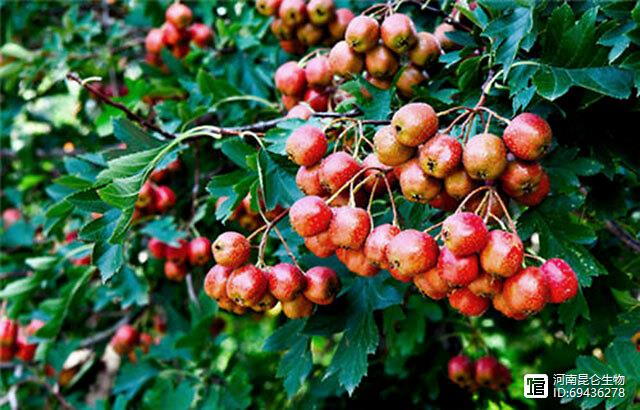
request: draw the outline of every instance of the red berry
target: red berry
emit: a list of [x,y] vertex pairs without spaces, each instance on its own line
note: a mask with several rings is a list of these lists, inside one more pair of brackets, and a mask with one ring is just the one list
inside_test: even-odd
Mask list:
[[130,325],[126,324],[119,327],[110,342],[115,352],[121,355],[126,354],[133,350],[137,344],[139,339],[139,335],[136,329]]
[[247,311],[247,308],[238,304],[225,294],[222,298],[216,300],[219,308],[235,314],[242,315]]
[[290,159],[297,164],[303,166],[311,166],[319,162],[323,157],[327,149],[327,139],[325,135],[319,128],[309,125],[303,125],[294,131],[288,138],[286,142],[286,151]]
[[420,166],[417,157],[400,166],[399,181],[403,195],[410,201],[422,203],[426,203],[436,197],[441,190],[442,186],[440,180],[426,175]]
[[364,64],[362,57],[348,46],[346,41],[341,41],[334,45],[329,54],[329,58],[331,69],[337,75],[348,78],[358,74],[362,71]]
[[304,71],[296,62],[290,61],[280,66],[275,73],[275,84],[277,89],[282,93],[289,96],[302,96],[307,86],[307,82]]
[[380,28],[380,35],[384,44],[396,53],[401,54],[410,50],[417,42],[417,35],[413,21],[409,17],[404,14],[399,13],[395,13],[385,18]]
[[291,207],[289,213],[290,222],[293,229],[302,237],[308,237],[317,235],[325,231],[329,228],[333,214],[330,207],[320,197],[314,196],[306,196],[295,202]]
[[150,238],[148,242],[148,247],[149,251],[154,258],[159,259],[164,259],[166,255],[166,244],[155,238]]
[[399,227],[389,224],[383,224],[373,229],[367,238],[364,247],[364,254],[370,263],[382,269],[388,269],[389,265],[387,257],[387,248],[389,243],[400,231]]
[[365,67],[370,76],[380,79],[392,78],[398,70],[398,61],[392,51],[383,45],[376,45],[365,54]]
[[2,317],[0,320],[0,346],[5,347],[13,347],[15,343],[18,331],[18,323],[15,321],[6,317]]
[[172,189],[167,186],[158,186],[153,190],[154,204],[154,208],[160,213],[164,213],[174,206],[176,202],[175,194]]
[[400,232],[392,238],[387,246],[386,255],[389,262],[389,269],[391,274],[397,279],[405,282],[411,280],[412,277],[420,273],[425,272],[435,266],[438,256],[438,246],[434,239],[428,234],[413,229],[409,229]]
[[291,319],[295,319],[307,317],[311,316],[313,310],[314,304],[310,301],[303,295],[299,295],[297,298],[291,301],[282,302],[282,309],[284,313],[287,317]]
[[515,311],[514,309],[509,306],[504,297],[504,292],[500,292],[495,295],[492,300],[493,306],[496,310],[500,312],[507,317],[517,320],[522,320],[527,318],[527,314],[520,312]]
[[512,378],[510,370],[504,365],[498,362],[498,367],[496,376],[490,386],[493,390],[497,390],[497,391],[506,389],[512,382]]
[[209,263],[212,257],[211,252],[211,243],[208,238],[202,237],[197,237],[190,241],[188,247],[188,255],[189,263],[194,266],[202,266]]
[[546,198],[550,191],[550,180],[547,174],[543,170],[543,173],[539,183],[532,192],[523,195],[514,199],[521,204],[529,206],[534,206],[539,204]]
[[145,39],[145,47],[148,53],[154,54],[159,54],[164,46],[165,46],[163,38],[164,38],[163,30],[158,28],[152,28],[148,33]]
[[342,40],[346,31],[347,27],[350,22],[354,17],[353,12],[346,8],[341,8],[335,11],[335,15],[333,20],[329,22],[328,26],[328,30],[333,40]]
[[154,194],[154,189],[150,182],[145,182],[142,186],[138,194],[135,204],[135,208],[145,208],[152,203]]
[[281,0],[256,0],[256,8],[260,14],[267,16],[272,16],[277,15],[281,2]]
[[227,295],[236,303],[242,306],[249,307],[257,304],[264,296],[268,288],[268,281],[264,272],[253,265],[245,265],[245,266],[235,269],[228,278],[226,286]]
[[450,285],[453,286],[465,286],[469,284],[478,277],[479,272],[477,255],[473,255],[466,256],[457,256],[451,252],[447,247],[441,248],[438,260],[438,271],[442,279]]
[[329,230],[327,230],[316,235],[304,238],[304,242],[306,247],[315,255],[320,258],[325,258],[329,257],[335,253],[338,248],[331,239],[331,236]]
[[429,104],[423,103],[412,103],[402,106],[393,116],[391,122],[396,134],[396,138],[399,143],[407,146],[416,147],[431,138],[437,131],[439,122],[435,111]]
[[379,23],[374,18],[363,15],[359,15],[351,20],[347,26],[344,38],[350,48],[359,53],[365,53],[377,44],[379,36]]
[[340,290],[340,281],[335,271],[326,267],[317,266],[310,269],[304,274],[306,279],[306,288],[303,295],[311,302],[321,305],[326,305],[332,303]]
[[294,108],[295,106],[299,104],[300,100],[298,97],[294,96],[282,95],[281,98],[282,103],[285,108],[285,109],[289,110]]
[[306,121],[312,116],[313,112],[307,105],[300,104],[296,103],[296,105],[289,109],[287,113],[286,118],[296,118],[301,119]]
[[303,292],[306,285],[306,281],[305,277],[299,269],[292,265],[287,263],[280,263],[266,270],[269,286],[269,292],[277,299],[281,301],[290,301],[298,297]]
[[204,24],[200,23],[194,23],[189,27],[188,31],[190,36],[192,40],[198,47],[203,48],[207,47],[212,43],[213,39],[213,32],[210,27]]
[[294,26],[299,26],[307,20],[307,12],[306,5],[304,0],[283,0],[279,8],[279,17],[283,20],[284,24],[291,27]]
[[186,265],[182,262],[175,262],[170,260],[166,260],[164,266],[164,270],[165,276],[168,280],[179,282],[183,280],[187,273]]
[[246,263],[250,256],[250,244],[246,237],[239,233],[231,231],[221,233],[212,245],[212,251],[215,261],[219,264],[234,269],[239,267]]
[[488,239],[488,230],[481,217],[471,212],[461,212],[450,216],[443,222],[442,229],[442,233],[445,245],[455,256],[465,256],[479,252],[486,246]]
[[536,162],[512,161],[507,166],[500,178],[501,186],[504,192],[511,197],[519,197],[534,192],[541,181],[544,172],[540,164]]
[[220,299],[226,296],[226,283],[233,269],[216,264],[206,274],[204,282],[204,290],[207,295],[213,299]]
[[446,134],[439,134],[422,145],[419,150],[419,162],[422,169],[427,175],[438,178],[444,178],[456,170],[460,164],[462,153],[462,147],[458,140]]
[[476,360],[475,365],[475,379],[476,383],[482,387],[489,387],[496,382],[498,376],[499,368],[499,363],[494,357],[490,356],[486,356]]
[[262,299],[255,304],[251,306],[251,309],[256,312],[265,312],[273,308],[279,302],[271,293],[267,291],[264,295]]
[[500,230],[494,230],[488,233],[488,240],[486,246],[482,250],[480,256],[480,262],[483,269],[488,273],[495,276],[508,277],[513,275],[518,272],[521,268],[524,256],[524,247],[519,237],[515,234]]
[[449,195],[445,190],[441,190],[436,196],[427,203],[432,207],[446,211],[452,211],[456,209],[458,205],[458,201]]
[[453,198],[457,200],[461,200],[464,198],[477,187],[479,186],[478,182],[471,178],[463,167],[447,176],[444,180],[444,188],[447,194],[448,194]]
[[[369,153],[363,161],[363,168],[376,168],[388,171],[384,174],[375,169],[368,169],[363,173],[366,180],[364,187],[369,193],[376,187],[376,193],[386,192],[385,183],[383,179],[384,177],[391,186],[395,181],[395,175],[392,167],[382,164],[375,153]],[[375,185],[377,180],[377,186]]]
[[464,168],[471,178],[479,180],[495,180],[502,174],[507,164],[507,156],[506,148],[502,140],[495,135],[486,133],[476,135],[469,140],[466,144],[463,151],[463,160]]
[[544,276],[537,267],[529,267],[521,270],[513,276],[509,277],[504,283],[503,290],[505,301],[515,312],[523,313],[529,315],[537,312],[541,310],[549,299],[549,291]]
[[483,273],[466,287],[476,295],[490,298],[499,293],[502,289],[502,281],[499,279],[487,273]]
[[379,272],[379,268],[371,263],[365,256],[363,249],[354,250],[348,249],[340,248],[336,250],[336,257],[346,266],[348,270],[360,276],[369,277],[375,276]]
[[188,253],[188,243],[185,239],[181,239],[177,241],[179,243],[178,247],[174,247],[170,245],[166,245],[165,250],[165,257],[170,261],[178,263],[182,263],[186,261]]
[[448,363],[448,376],[450,380],[459,385],[464,386],[469,384],[474,378],[474,365],[472,361],[466,356],[462,355],[458,355],[450,359]]
[[542,157],[546,153],[552,142],[552,132],[550,126],[543,118],[531,113],[522,113],[511,120],[510,124],[505,128],[503,136],[504,141],[508,148],[516,157],[526,160],[536,160]]
[[163,24],[161,28],[163,35],[163,41],[165,45],[171,47],[188,45],[188,39],[189,33],[185,30],[180,29],[176,26],[168,22]]
[[179,3],[172,3],[167,9],[165,13],[165,18],[167,22],[169,22],[179,28],[185,28],[191,23],[192,19],[192,13],[191,9],[187,6],[183,4]]
[[305,93],[303,100],[316,112],[322,112],[327,111],[329,102],[329,93],[325,90],[318,88],[308,88]]
[[15,356],[19,359],[25,362],[29,362],[33,360],[38,344],[39,343],[29,343],[28,338],[32,336],[41,328],[45,325],[45,322],[37,319],[34,319],[24,328],[19,329],[16,341],[16,351]]
[[449,302],[451,306],[465,316],[480,316],[487,310],[490,304],[490,299],[478,296],[472,292],[467,288],[460,288],[453,291],[449,296]]
[[316,196],[321,196],[326,194],[324,187],[320,183],[319,175],[320,163],[309,167],[300,167],[296,175],[296,184],[305,195]]
[[414,156],[415,148],[403,145],[398,142],[395,137],[395,132],[392,126],[385,126],[378,129],[374,136],[373,141],[376,155],[381,163],[390,166],[398,166],[405,163]]
[[348,206],[341,206],[343,207],[333,208],[333,217],[330,223],[329,231],[332,242],[339,247],[356,250],[362,248],[366,239],[371,229],[371,217],[365,209]]
[[437,266],[425,272],[417,274],[413,279],[415,286],[425,295],[433,299],[438,300],[447,296],[450,290],[450,286],[443,280],[438,272]]
[[426,32],[419,32],[417,35],[417,43],[415,47],[409,51],[409,58],[411,62],[417,66],[422,67],[433,61],[437,60],[441,54],[440,44],[437,39],[433,34]]
[[307,5],[307,9],[310,21],[315,25],[320,26],[327,24],[331,20],[333,19],[335,12],[335,5],[333,0],[310,0]]
[[304,69],[305,75],[310,86],[326,86],[330,84],[333,78],[333,73],[331,69],[329,58],[326,56],[317,56],[307,62]]
[[549,289],[549,302],[554,303],[562,303],[574,297],[578,291],[579,285],[577,276],[573,270],[564,260],[557,258],[553,258],[548,260],[539,268],[544,278]]
[[351,156],[345,152],[341,151],[330,154],[325,158],[324,158],[321,164],[319,172],[319,177],[321,185],[330,193],[334,193],[351,179],[356,174],[361,170],[361,165]]

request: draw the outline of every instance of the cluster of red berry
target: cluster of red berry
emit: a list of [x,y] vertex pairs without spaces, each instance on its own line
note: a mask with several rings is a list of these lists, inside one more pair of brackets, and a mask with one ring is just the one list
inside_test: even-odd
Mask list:
[[394,114],[390,126],[381,127],[374,136],[375,152],[380,163],[393,167],[403,193],[407,200],[424,203],[430,203],[434,206],[445,209],[455,208],[457,202],[479,187],[483,181],[498,181],[502,191],[520,203],[531,206],[540,203],[550,192],[549,177],[537,160],[545,154],[552,141],[551,128],[545,120],[535,114],[523,113],[511,120],[505,129],[502,138],[486,132],[473,136],[462,146],[461,142],[448,134],[449,128],[438,134],[439,123],[437,114],[430,105],[423,103],[411,103],[402,107]]
[[32,319],[28,325],[24,326],[20,326],[17,321],[11,319],[3,315],[0,319],[0,362],[5,362],[10,361],[15,357],[25,362],[31,362],[34,358],[38,343],[29,343],[29,337],[33,336],[39,329],[45,325],[45,322],[37,319]]
[[279,39],[281,48],[285,51],[292,54],[303,54],[308,47],[322,44],[331,45],[342,38],[349,22],[353,19],[354,15],[349,9],[345,8],[336,9],[335,5],[333,0],[311,0],[307,3],[303,0],[256,0],[256,11],[266,16],[275,16],[270,26],[275,37]]
[[182,166],[180,160],[177,159],[168,164],[166,168],[154,170],[151,174],[149,180],[144,183],[140,190],[135,204],[135,208],[133,216],[134,221],[145,215],[160,214],[165,213],[175,205],[176,201],[176,197],[174,191],[168,186],[160,184],[169,174],[179,172]]
[[204,48],[210,45],[213,41],[213,32],[211,28],[202,23],[192,23],[193,17],[191,9],[186,5],[179,3],[173,3],[167,9],[165,15],[165,22],[161,28],[154,28],[150,30],[145,39],[146,54],[145,59],[148,64],[163,68],[163,64],[160,53],[163,48],[168,47],[174,56],[180,59],[184,57],[189,53],[191,40],[199,48]]
[[208,264],[211,259],[211,242],[206,237],[197,237],[188,242],[183,239],[178,240],[179,246],[175,247],[164,243],[156,238],[150,238],[148,242],[148,250],[155,259],[165,260],[164,269],[165,276],[170,280],[175,281],[182,281],[187,274],[187,263],[192,266],[202,266]]
[[286,262],[263,268],[248,263],[251,247],[249,240],[240,233],[229,231],[221,234],[214,242],[212,246],[213,255],[217,264],[207,273],[204,283],[205,292],[216,301],[221,308],[241,315],[249,308],[261,313],[274,307],[279,301],[286,316],[290,318],[300,318],[312,315],[314,304],[325,305],[332,303],[340,289],[340,281],[336,273],[330,268],[319,266],[309,269],[304,273],[297,267]]
[[461,387],[474,392],[479,388],[489,388],[496,391],[505,390],[512,382],[512,376],[510,370],[493,356],[485,356],[478,359],[474,362],[468,357],[464,355],[459,355],[450,359],[448,363],[448,375],[449,379]]
[[156,344],[159,343],[159,339],[154,339],[150,333],[144,332],[139,333],[132,325],[124,324],[118,328],[109,343],[115,352],[120,355],[127,355],[131,362],[137,362],[137,357],[134,350],[137,346],[146,354],[149,350],[152,344]]

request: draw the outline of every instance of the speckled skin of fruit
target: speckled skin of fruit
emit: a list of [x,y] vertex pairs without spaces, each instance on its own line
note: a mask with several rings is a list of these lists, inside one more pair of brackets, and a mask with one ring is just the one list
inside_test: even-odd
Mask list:
[[317,235],[322,232],[326,231],[329,227],[333,214],[330,207],[326,204],[322,198],[315,196],[305,196],[294,203],[290,209],[289,216],[292,228],[302,237],[308,237]]
[[306,121],[312,116],[312,111],[307,105],[297,104],[291,108],[287,113],[286,118],[298,118]]
[[524,254],[524,249],[521,239],[515,234],[500,230],[494,230],[488,233],[488,240],[486,245],[482,250],[480,254],[480,262],[483,269],[488,273],[495,276],[505,277],[510,277],[519,271],[522,265]]
[[216,264],[206,274],[204,282],[204,292],[211,298],[217,300],[226,296],[226,282],[233,269]]
[[335,5],[333,0],[310,0],[307,6],[307,11],[310,21],[314,24],[320,26],[328,24],[330,20],[331,21],[335,14]]
[[267,291],[262,298],[262,299],[255,304],[251,306],[251,309],[256,312],[264,312],[269,310],[273,308],[279,302],[271,293]]
[[439,122],[435,111],[429,104],[423,103],[409,103],[400,108],[393,116],[391,124],[395,131],[395,136],[398,142],[404,145],[415,147],[423,143],[433,136],[437,131]]
[[517,320],[524,320],[529,316],[526,314],[521,312],[517,312],[512,308],[508,304],[505,298],[503,292],[499,292],[492,298],[492,302],[494,309],[498,311],[507,317]]
[[425,272],[417,274],[413,278],[413,282],[418,289],[425,295],[435,300],[442,299],[446,297],[450,290],[449,286],[439,275],[437,267],[434,267]]
[[175,194],[171,188],[167,186],[157,186],[153,192],[153,199],[154,207],[157,212],[162,214],[166,212],[174,206],[176,202]]
[[439,134],[428,141],[419,148],[419,162],[421,167],[426,174],[438,178],[444,178],[455,171],[459,167],[462,154],[462,145],[454,138],[445,134]]
[[451,306],[465,316],[480,316],[487,310],[491,303],[491,300],[477,295],[472,292],[467,288],[459,288],[450,293],[448,298]]
[[166,260],[164,266],[164,273],[166,278],[172,281],[179,282],[183,280],[187,273],[187,268],[185,262],[175,262],[170,260]]
[[388,269],[389,265],[386,253],[387,247],[389,243],[400,231],[399,227],[389,224],[382,224],[373,229],[367,238],[364,247],[364,254],[370,263],[382,269]]
[[422,67],[438,59],[441,53],[440,45],[437,39],[433,34],[426,32],[420,32],[416,34],[417,40],[417,44],[409,52],[409,58],[411,62],[417,66]]
[[562,303],[572,298],[577,294],[579,286],[577,276],[573,270],[564,260],[557,258],[553,258],[546,261],[539,269],[545,280],[549,290],[549,302],[554,303]]
[[272,16],[276,15],[281,4],[281,0],[256,0],[256,8],[259,13],[266,16]]
[[355,174],[361,170],[361,165],[351,156],[345,152],[339,151],[329,155],[322,160],[321,166],[319,172],[319,177],[321,185],[330,193],[334,193],[352,178]]
[[287,263],[281,263],[267,269],[266,272],[269,284],[269,292],[277,299],[281,301],[289,301],[295,299],[298,295],[302,293],[306,285],[305,277],[299,269],[292,265]]
[[319,162],[325,154],[328,146],[326,136],[319,128],[308,125],[303,125],[290,134],[286,142],[286,151],[290,159],[295,163],[301,166],[311,166]]
[[520,312],[528,315],[539,312],[545,305],[549,299],[549,291],[544,276],[537,267],[528,267],[521,270],[513,276],[510,277],[504,282],[503,291],[506,303],[516,312]]
[[148,249],[152,256],[157,259],[164,259],[166,256],[166,244],[155,238],[150,238],[148,242]]
[[509,149],[516,157],[526,160],[535,160],[539,159],[546,153],[552,142],[552,132],[550,126],[543,118],[531,113],[522,113],[512,119],[509,125],[505,128],[503,136],[505,143]]
[[346,266],[348,270],[360,276],[367,277],[375,276],[379,272],[379,268],[371,263],[365,256],[363,249],[353,250],[340,248],[336,250],[336,255],[341,262]]
[[500,177],[501,187],[506,194],[512,197],[518,197],[535,191],[541,180],[544,172],[540,164],[536,162],[527,162],[516,160],[509,163]]
[[319,112],[323,112],[328,109],[329,97],[329,93],[325,89],[317,88],[308,88],[304,95],[304,102],[308,104],[314,111]]
[[457,384],[462,385],[466,385],[470,383],[474,378],[474,365],[472,361],[466,356],[462,355],[458,355],[450,359],[448,363],[448,376],[450,380]]
[[550,192],[550,180],[548,175],[544,171],[538,185],[534,189],[531,193],[520,196],[514,199],[520,203],[529,206],[535,206],[539,204],[547,197]]
[[327,193],[320,183],[319,174],[320,164],[316,164],[307,168],[303,166],[298,169],[296,176],[296,184],[304,194],[312,196],[322,196]]
[[502,282],[500,279],[493,276],[485,272],[484,272],[477,278],[466,287],[476,295],[487,298],[491,298],[502,290]]
[[397,90],[400,96],[406,99],[410,99],[415,94],[414,87],[415,87],[425,82],[428,78],[422,71],[415,67],[410,65],[404,69],[403,69],[396,83]]
[[228,278],[226,286],[226,293],[234,302],[242,306],[249,307],[258,303],[264,296],[268,288],[268,281],[264,272],[253,265],[245,265],[245,266],[235,269]]
[[409,200],[413,202],[426,203],[435,197],[441,191],[442,187],[440,180],[426,175],[420,166],[416,157],[401,166],[399,177],[399,181],[402,193]]
[[338,75],[347,78],[360,73],[364,66],[364,60],[360,55],[351,49],[345,41],[340,41],[333,46],[329,54],[329,58],[330,66],[333,72]]
[[218,264],[235,269],[246,263],[250,255],[250,244],[246,237],[238,232],[229,231],[221,234],[214,242],[212,246],[212,252],[215,260]]
[[435,208],[440,209],[446,211],[452,211],[456,209],[458,205],[458,201],[454,198],[449,195],[445,190],[441,190],[433,199],[428,202],[429,205]]
[[192,40],[198,47],[203,48],[207,47],[212,43],[213,39],[213,32],[210,27],[204,24],[200,23],[196,23],[191,25],[188,29],[189,34]]
[[246,312],[247,308],[240,305],[236,303],[230,298],[226,295],[216,300],[220,308],[227,311],[238,315],[242,315]]
[[183,4],[179,3],[172,3],[167,9],[165,13],[165,17],[166,21],[176,26],[177,28],[182,29],[186,28],[191,22],[193,17],[191,9],[187,6]]
[[389,264],[389,269],[395,277],[399,276],[409,281],[414,276],[420,273],[425,272],[435,266],[438,256],[438,247],[433,237],[423,232],[411,229],[400,232],[392,238],[387,247],[386,254]]
[[355,52],[364,53],[370,50],[377,44],[379,37],[379,32],[380,28],[377,20],[369,16],[359,15],[351,20],[347,27],[345,34],[345,41]]
[[145,39],[145,47],[148,53],[157,54],[161,52],[162,48],[165,46],[163,38],[164,34],[162,29],[158,28],[152,28],[148,33]]
[[362,248],[371,230],[371,221],[370,216],[365,209],[348,206],[341,206],[333,209],[333,217],[330,224],[329,230],[331,239],[336,246],[354,250]]
[[398,62],[394,54],[387,48],[383,45],[377,45],[367,52],[365,56],[365,66],[367,70],[373,77],[380,78],[386,78],[391,77],[398,71]]
[[512,382],[512,376],[510,370],[504,365],[498,362],[497,374],[493,381],[491,382],[489,387],[494,390],[498,391],[506,389]]
[[455,199],[460,200],[467,196],[472,191],[479,186],[479,182],[471,178],[463,167],[445,177],[444,182],[444,189],[449,195]]
[[331,69],[329,58],[326,56],[318,56],[309,60],[304,67],[305,76],[309,85],[314,86],[326,86],[330,84],[333,77],[333,73]]
[[315,25],[310,22],[308,22],[297,28],[296,33],[296,37],[303,45],[308,46],[313,46],[318,44],[323,40],[324,32],[322,28]]
[[331,239],[331,236],[329,230],[327,230],[316,235],[304,238],[304,242],[306,247],[316,256],[321,258],[325,258],[329,257],[335,253],[338,248]]
[[336,10],[335,15],[333,20],[329,22],[328,26],[328,30],[330,35],[333,40],[339,40],[344,38],[345,32],[347,27],[351,20],[355,17],[353,13],[350,9],[345,8],[341,8]]
[[[367,178],[364,186],[367,191],[370,192],[375,188],[377,193],[386,192],[385,184],[383,178],[386,178],[389,184],[392,186],[396,179],[393,172],[393,168],[380,162],[376,154],[370,153],[365,158],[362,164],[364,168],[376,168],[388,171],[384,175],[377,170],[373,169],[369,169],[364,172],[364,178]],[[376,181],[378,182],[376,187]]]
[[313,312],[314,304],[310,301],[303,295],[299,295],[297,298],[291,301],[281,303],[283,311],[286,316],[291,319],[295,319],[307,317],[311,316],[312,312]]
[[390,49],[399,54],[405,53],[413,47],[417,42],[417,34],[412,20],[406,15],[399,13],[395,13],[385,18],[380,28],[380,36],[384,44]]
[[139,336],[138,331],[131,325],[126,324],[119,327],[114,335],[111,340],[110,343],[116,353],[121,354],[119,355],[125,354],[133,350],[135,346],[138,342]]
[[488,230],[481,217],[471,212],[461,212],[447,217],[444,221],[442,227],[442,233],[445,245],[451,252],[457,256],[465,256],[479,252],[486,246],[488,239]]
[[212,257],[211,250],[211,243],[208,238],[202,237],[198,237],[193,239],[189,242],[188,251],[188,257],[189,263],[193,266],[202,266],[209,263]]
[[475,361],[475,379],[476,383],[482,387],[489,387],[496,379],[498,375],[498,361],[494,357],[490,356],[485,356],[480,358]]
[[451,286],[455,287],[460,286],[466,286],[475,280],[479,275],[478,259],[476,255],[474,255],[459,257],[454,254],[446,247],[441,247],[438,262],[438,272],[443,280]]
[[495,135],[486,133],[476,135],[469,140],[465,146],[463,152],[463,161],[464,167],[471,178],[482,180],[495,180],[500,176],[506,167],[507,163],[506,148],[502,140]]
[[396,140],[394,131],[391,126],[385,126],[378,129],[374,136],[374,148],[379,161],[383,164],[390,166],[398,166],[403,164],[413,157],[416,148],[403,145]]
[[278,13],[279,13],[279,16],[286,25],[290,26],[299,26],[307,20],[307,12],[306,5],[304,0],[282,0]]
[[319,305],[326,305],[333,302],[341,287],[339,279],[335,271],[329,268],[320,266],[316,266],[306,271],[304,275],[306,279],[306,288],[303,295],[310,301]]
[[289,61],[280,66],[275,73],[275,84],[277,89],[285,95],[290,96],[302,96],[306,87],[307,83],[304,70],[294,61]]

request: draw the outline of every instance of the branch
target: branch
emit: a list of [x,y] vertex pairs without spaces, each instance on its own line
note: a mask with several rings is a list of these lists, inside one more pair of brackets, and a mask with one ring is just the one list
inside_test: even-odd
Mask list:
[[116,102],[89,83],[83,81],[75,73],[68,73],[66,78],[77,83],[88,90],[106,104],[111,106],[125,113],[128,119],[142,125],[142,126],[158,133],[169,139],[176,139],[175,135],[163,130],[159,127],[136,114],[120,103]]
[[640,241],[636,240],[633,236],[624,230],[616,221],[610,220],[605,220],[605,226],[608,231],[622,242],[631,250],[637,253],[640,253]]
[[80,343],[80,347],[88,347],[101,342],[109,338],[116,332],[118,328],[127,323],[131,320],[132,314],[130,313],[126,315],[115,324],[111,327],[97,333],[87,338],[83,339]]

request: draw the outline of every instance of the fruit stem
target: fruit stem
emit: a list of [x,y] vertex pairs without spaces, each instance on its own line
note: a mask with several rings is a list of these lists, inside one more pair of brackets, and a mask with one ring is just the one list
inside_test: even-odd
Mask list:
[[324,201],[328,204],[329,204],[338,197],[339,194],[347,187],[349,187],[352,182],[353,181],[368,170],[375,170],[381,172],[386,172],[383,169],[375,167],[366,167],[361,169],[344,184],[334,193],[326,200]]
[[445,116],[453,112],[461,110],[464,110],[468,112],[473,110],[473,108],[465,106],[456,106],[436,113],[437,118],[438,117]]
[[[492,118],[493,118],[493,112],[489,112],[488,115],[488,117],[484,128],[483,133],[486,134],[488,133]],[[483,117],[484,116],[480,116],[481,120]]]
[[[370,193],[369,199],[367,207],[367,212],[371,217],[371,209],[373,201],[376,191],[378,185],[380,181],[380,180],[377,176],[376,179]],[[372,221],[371,220],[373,226],[373,220]],[[370,218],[373,219],[372,217]]]
[[274,226],[274,230],[279,239],[280,240],[288,255],[291,259],[295,266],[301,271],[303,271],[301,267],[299,265],[297,259],[283,236],[277,226]]
[[393,226],[399,227],[399,224],[397,211],[395,202],[389,181],[388,180],[386,174],[383,174],[383,178],[389,198],[390,202],[392,208],[393,220],[392,222]]
[[475,195],[480,192],[485,190],[489,190],[494,189],[489,185],[484,185],[482,186],[477,188],[470,192],[460,204],[456,210],[455,210],[454,214],[461,212],[464,207],[469,200]]
[[490,120],[492,115],[493,116],[502,122],[506,124],[510,124],[510,120],[497,114],[496,112],[488,108],[488,107],[481,106],[476,108],[479,110],[487,112],[490,114],[489,119]]
[[481,201],[474,211],[475,214],[480,215],[484,206],[487,201],[487,199],[491,197],[491,191],[487,191],[489,192],[486,192]]
[[327,52],[330,50],[328,48],[324,47],[325,48],[320,48],[316,49],[304,56],[298,61],[298,66],[303,69],[306,64],[311,58],[321,54],[322,53]]
[[524,256],[529,258],[532,259],[536,260],[543,263],[547,262],[547,260],[537,255],[532,254],[528,253],[525,253]]
[[422,231],[425,233],[428,233],[437,228],[443,225],[444,221],[442,221],[438,223],[433,225],[428,228]]
[[506,232],[507,228],[501,219],[489,211],[488,210],[487,216],[494,219],[500,226],[502,230],[503,228]]
[[471,115],[473,111],[467,111],[469,112],[464,112],[459,115],[449,124],[449,126],[442,131],[442,134],[448,134],[455,125],[456,124],[461,120],[467,116]]
[[498,202],[502,209],[509,224],[509,226],[512,231],[515,235],[518,235],[515,225],[515,224],[508,211],[508,210],[505,205],[501,198],[495,191],[496,190],[492,190],[492,194]]

